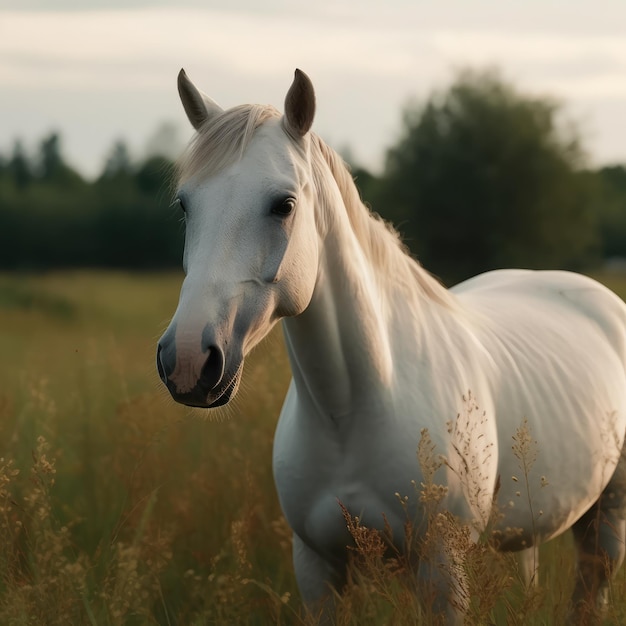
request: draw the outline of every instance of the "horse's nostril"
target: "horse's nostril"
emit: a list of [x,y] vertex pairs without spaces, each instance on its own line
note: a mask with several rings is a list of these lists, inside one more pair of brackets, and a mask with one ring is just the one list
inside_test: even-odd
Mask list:
[[222,350],[216,346],[210,346],[208,350],[208,356],[206,361],[202,368],[199,382],[205,389],[209,391],[215,388],[222,379],[224,371],[224,356]]
[[163,365],[161,357],[162,347],[160,342],[157,347],[157,356],[156,354],[157,369],[160,377],[163,383],[167,385],[167,376],[164,365]]

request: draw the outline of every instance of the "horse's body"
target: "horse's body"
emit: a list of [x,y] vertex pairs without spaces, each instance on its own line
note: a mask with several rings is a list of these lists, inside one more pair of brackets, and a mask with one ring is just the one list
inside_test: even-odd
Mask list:
[[[180,171],[180,194],[188,219],[185,259],[187,273],[177,313],[159,345],[159,373],[176,399],[197,406],[223,405],[237,389],[243,356],[282,318],[293,378],[279,421],[274,446],[274,473],[281,505],[294,534],[294,567],[303,598],[311,605],[328,595],[328,585],[342,586],[350,540],[340,503],[367,526],[382,528],[386,518],[401,549],[407,516],[420,520],[420,503],[415,487],[425,480],[415,454],[424,428],[445,460],[432,479],[448,488],[440,506],[468,522],[477,533],[495,518],[501,548],[524,551],[573,527],[579,551],[579,571],[575,600],[595,599],[624,556],[625,463],[621,456],[626,428],[626,307],[615,295],[591,279],[565,272],[496,271],[469,280],[448,292],[402,251],[395,236],[363,206],[346,169],[320,139],[308,132],[315,112],[312,88],[305,76],[297,72],[282,121],[272,109],[250,107],[237,124],[181,75],[179,85],[186,112],[200,133]],[[520,458],[519,437],[537,440],[527,459]],[[431,580],[445,598],[448,580]],[[225,145],[231,148],[223,159],[218,153]]]

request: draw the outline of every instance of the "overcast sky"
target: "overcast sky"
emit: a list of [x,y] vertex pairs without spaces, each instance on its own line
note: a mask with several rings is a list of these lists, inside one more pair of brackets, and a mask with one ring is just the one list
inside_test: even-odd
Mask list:
[[22,138],[31,150],[51,130],[61,131],[66,159],[85,174],[96,174],[115,140],[124,138],[139,158],[149,138],[164,121],[179,124],[181,142],[192,135],[177,97],[175,78],[182,66],[197,85],[225,107],[245,102],[271,103],[280,108],[296,66],[307,72],[315,84],[319,107],[314,129],[338,150],[350,146],[357,161],[375,169],[381,165],[385,150],[398,138],[402,109],[411,98],[422,98],[450,83],[456,68],[498,66],[506,77],[525,92],[559,97],[580,126],[593,163],[626,162],[626,0],[609,0],[377,0],[177,0],[0,0],[0,153],[8,154],[16,138]]

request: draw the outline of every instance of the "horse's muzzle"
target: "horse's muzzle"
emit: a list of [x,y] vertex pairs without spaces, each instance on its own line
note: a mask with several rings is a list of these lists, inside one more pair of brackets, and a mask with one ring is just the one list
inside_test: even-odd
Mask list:
[[241,366],[240,364],[232,374],[225,371],[225,360],[223,351],[217,346],[211,345],[200,355],[185,359],[176,354],[176,349],[173,341],[169,342],[163,338],[158,343],[156,359],[159,376],[169,391],[175,401],[190,406],[202,408],[212,408],[224,405],[229,401],[238,387],[240,378]]

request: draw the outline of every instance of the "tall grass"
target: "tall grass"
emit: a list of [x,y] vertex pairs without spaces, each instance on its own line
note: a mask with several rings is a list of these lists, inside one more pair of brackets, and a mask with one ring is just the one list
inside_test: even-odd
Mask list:
[[[271,471],[271,448],[276,419],[290,377],[279,332],[274,334],[248,359],[243,388],[233,404],[214,417],[176,405],[161,386],[154,369],[155,343],[175,308],[181,279],[179,275],[136,275],[117,273],[77,272],[38,276],[0,275],[0,624],[172,624],[312,624],[315,620],[302,610],[291,564],[291,537],[276,498]],[[469,624],[562,624],[573,579],[571,541],[567,535],[542,549],[539,586],[528,591],[521,581],[514,557],[497,553],[487,541],[467,549]],[[355,539],[349,585],[337,605],[338,624],[434,624],[435,617],[416,592],[413,564],[399,554],[393,560],[382,558],[384,537],[347,515],[346,522]],[[614,600],[607,623],[619,623],[626,615],[626,578],[622,570],[614,586]],[[444,516],[432,517],[439,531],[466,543],[463,528]],[[436,498],[437,486],[418,486],[410,497]]]
[[261,354],[251,355],[245,387],[234,408],[215,420],[175,404],[161,387],[154,370],[155,342],[176,304],[181,277],[86,273],[41,276],[6,276],[0,279],[0,293],[8,294],[0,308],[0,344],[2,383],[0,394],[0,476],[1,517],[0,624],[116,624],[271,623],[298,603],[291,568],[289,537],[274,492],[270,464],[272,439],[279,399],[285,392],[289,375],[279,338],[270,338]]

